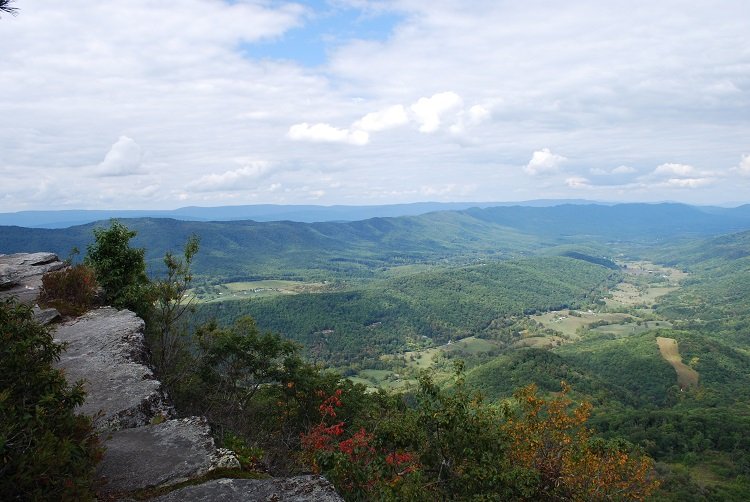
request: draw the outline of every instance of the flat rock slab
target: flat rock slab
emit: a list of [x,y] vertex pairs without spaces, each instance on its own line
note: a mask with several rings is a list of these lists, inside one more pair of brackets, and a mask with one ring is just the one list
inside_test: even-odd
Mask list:
[[235,456],[231,456],[231,464],[223,463],[222,450],[217,451],[206,420],[200,416],[183,419],[169,420],[159,424],[118,431],[102,437],[105,453],[98,467],[98,475],[104,483],[101,489],[102,493],[126,493],[146,488],[171,485],[202,475],[219,466],[230,467],[240,467]]
[[61,262],[55,254],[43,252],[37,253],[21,253],[0,255],[0,298],[9,297],[15,297],[22,303],[33,305],[37,299],[42,282],[42,276],[49,271],[59,270],[65,267],[65,263]]
[[80,413],[94,417],[95,428],[99,431],[111,431],[148,424],[158,415],[168,418],[174,415],[172,407],[168,405],[158,380],[154,379],[152,371],[144,364],[147,356],[143,338],[144,322],[132,312],[108,307],[92,311],[72,321],[58,326],[53,332],[56,342],[68,344],[57,365],[64,371],[69,382],[83,380],[87,395],[85,403],[79,409]]
[[221,479],[210,481],[200,485],[190,486],[176,490],[153,500],[160,502],[203,502],[224,501],[229,502],[262,501],[306,502],[310,501],[321,502],[343,502],[342,498],[336,493],[332,485],[321,476],[298,476],[289,478],[279,478],[259,480],[243,479]]

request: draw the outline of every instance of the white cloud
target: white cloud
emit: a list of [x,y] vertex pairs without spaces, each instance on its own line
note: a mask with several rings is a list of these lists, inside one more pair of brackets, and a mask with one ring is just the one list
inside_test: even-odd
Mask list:
[[380,131],[400,126],[408,123],[408,117],[405,108],[401,105],[395,105],[376,112],[369,113],[353,124],[352,128],[367,132],[373,132]]
[[143,153],[139,145],[132,139],[126,136],[121,136],[116,143],[113,144],[103,160],[97,167],[96,171],[99,176],[126,176],[135,174],[139,174],[143,172]]
[[[301,140],[317,142],[336,142],[363,145],[369,143],[370,134],[405,125],[411,122],[418,124],[420,133],[435,133],[445,121],[451,124],[448,129],[451,133],[459,134],[464,132],[467,125],[474,126],[486,121],[491,113],[482,105],[474,105],[466,111],[463,106],[463,99],[454,92],[447,91],[420,98],[409,107],[409,111],[401,104],[393,105],[377,111],[368,113],[352,124],[350,128],[339,128],[326,123],[311,124],[305,123],[296,124],[290,127],[288,137],[294,140]],[[356,102],[364,101],[357,98]]]
[[473,105],[469,110],[469,119],[470,123],[474,124],[478,124],[483,122],[490,117],[490,111],[484,107],[480,105]]
[[653,172],[639,178],[643,186],[652,189],[666,188],[669,189],[694,189],[701,188],[716,184],[722,176],[721,174],[713,171],[699,169],[692,165],[677,163],[664,163],[656,167]]
[[745,176],[750,176],[750,154],[745,154],[747,155],[742,155],[741,160],[739,164],[735,169],[740,175]]
[[[285,190],[335,172],[343,187],[311,186],[327,191],[320,203],[361,203],[370,189],[379,203],[428,200],[420,186],[477,183],[472,200],[568,197],[566,178],[588,178],[593,190],[637,187],[621,197],[708,203],[747,201],[750,75],[746,53],[736,48],[750,46],[746,0],[723,0],[719,9],[709,0],[641,2],[636,10],[629,0],[509,3],[484,1],[470,8],[460,2],[400,0],[375,3],[398,22],[378,39],[360,40],[333,31],[333,43],[295,48],[295,37],[284,37],[295,26],[325,36],[306,2],[174,0],[109,0],[102,2],[35,0],[17,16],[0,20],[0,118],[0,150],[0,211],[64,207],[140,207],[146,194],[149,206],[166,208],[193,203],[217,205],[228,199],[223,191],[186,191],[186,181],[243,169],[239,158],[263,159],[275,166],[294,166],[259,184],[235,172],[250,189],[232,193],[235,203],[303,200],[308,195]],[[529,163],[534,174],[564,172],[544,182],[517,173],[539,147],[563,148],[576,164]],[[141,144],[141,164],[104,160],[109,146],[124,134]],[[665,168],[655,175],[655,167],[674,159],[695,168],[695,172]],[[302,141],[290,142],[290,126],[307,121]],[[306,66],[296,60],[320,48],[320,63]],[[292,59],[273,58],[276,49],[292,49]],[[105,167],[110,175],[142,171],[138,177],[101,176]],[[364,15],[374,2],[346,0],[347,5],[366,5]],[[342,148],[342,144],[362,143],[371,139],[366,148]],[[708,173],[703,166],[724,166],[724,173]],[[638,168],[638,172],[616,171],[621,164]],[[317,122],[328,123],[333,130],[314,130]],[[266,191],[271,182],[284,184],[280,190]],[[444,197],[463,198],[458,190]]]
[[689,188],[691,189],[698,188],[710,185],[714,183],[716,179],[710,178],[670,178],[663,184],[669,187],[680,188]]
[[565,179],[565,184],[571,188],[590,188],[591,186],[589,180],[583,177],[576,176]]
[[552,153],[547,147],[534,152],[531,159],[524,168],[525,172],[530,175],[552,174],[557,172],[560,170],[561,166],[567,159],[566,157]]
[[671,175],[683,177],[694,175],[697,171],[695,167],[691,165],[675,163],[667,163],[659,165],[654,171],[653,174],[659,176],[667,176]]
[[413,113],[417,122],[420,124],[419,131],[427,133],[431,133],[437,131],[441,124],[442,116],[450,112],[456,112],[463,107],[463,100],[458,94],[449,91],[435,94],[429,98],[422,97],[415,103],[411,105],[410,109]]
[[343,129],[337,128],[325,123],[319,123],[311,125],[307,123],[302,123],[291,126],[288,132],[289,138],[296,141],[327,142],[340,143],[346,143],[354,145],[366,145],[369,141],[369,135],[366,131]]
[[257,161],[249,164],[237,169],[224,172],[220,174],[213,174],[205,175],[187,184],[186,188],[193,191],[200,192],[229,191],[234,191],[255,188],[257,184],[257,180],[266,175],[270,170],[270,165],[266,162]]

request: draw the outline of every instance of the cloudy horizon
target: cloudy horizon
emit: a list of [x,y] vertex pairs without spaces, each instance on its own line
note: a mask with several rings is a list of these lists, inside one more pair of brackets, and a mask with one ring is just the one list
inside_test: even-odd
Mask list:
[[510,1],[324,0],[307,2],[198,0],[16,1],[18,16],[0,15],[0,118],[0,212],[59,209],[169,209],[191,205],[206,206],[272,203],[276,204],[367,205],[429,201],[515,201],[556,198],[630,202],[675,201],[696,204],[750,203],[750,4],[742,0],[679,2]]

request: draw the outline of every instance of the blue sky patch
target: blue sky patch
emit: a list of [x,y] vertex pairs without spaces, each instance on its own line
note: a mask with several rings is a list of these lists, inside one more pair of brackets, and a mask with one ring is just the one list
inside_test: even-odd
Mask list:
[[308,67],[319,66],[327,62],[330,51],[352,40],[387,40],[397,23],[403,20],[403,15],[395,12],[381,11],[377,12],[341,5],[335,5],[323,0],[301,2],[310,9],[303,25],[288,31],[281,38],[265,41],[241,44],[241,50],[246,57],[254,59],[269,59],[292,60]]

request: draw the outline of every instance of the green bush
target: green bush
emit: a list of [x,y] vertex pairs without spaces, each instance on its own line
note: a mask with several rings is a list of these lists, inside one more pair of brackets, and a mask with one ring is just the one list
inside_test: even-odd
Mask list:
[[34,321],[29,307],[17,304],[13,299],[0,302],[0,500],[89,500],[93,498],[92,486],[95,465],[102,453],[88,418],[76,415],[73,409],[84,401],[84,393],[80,383],[70,386],[61,371],[53,368],[52,363],[59,359],[62,348],[55,344],[48,330]]
[[106,303],[117,308],[127,308],[133,311],[141,317],[147,319],[152,309],[153,295],[145,269],[144,248],[130,248],[130,241],[136,234],[118,221],[112,220],[109,228],[99,228],[94,230],[95,242],[88,246],[85,263],[94,269],[97,280],[104,290]]
[[66,269],[47,273],[42,277],[42,287],[40,293],[40,299],[43,305],[54,307],[63,315],[80,315],[93,307],[96,301],[97,283],[94,270],[88,266],[80,264]]

